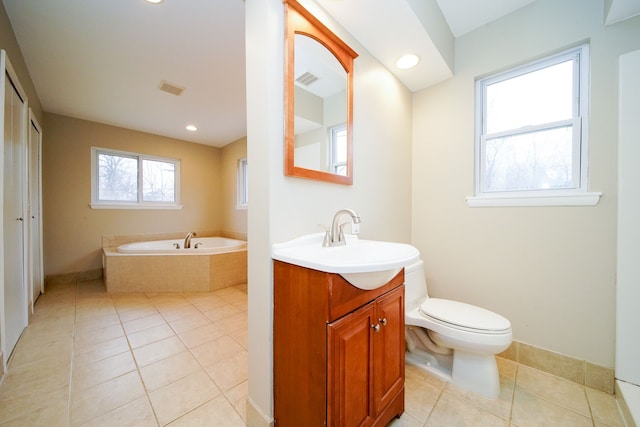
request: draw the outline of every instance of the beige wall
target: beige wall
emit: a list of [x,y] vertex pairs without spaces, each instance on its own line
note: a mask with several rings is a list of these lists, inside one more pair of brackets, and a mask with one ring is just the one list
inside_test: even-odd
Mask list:
[[222,208],[223,212],[222,225],[222,231],[227,236],[246,240],[247,236],[247,208],[237,208],[237,185],[238,161],[242,158],[247,158],[247,141],[245,137],[222,147],[221,153],[222,175]]
[[[615,297],[617,107],[617,58],[621,53],[640,48],[640,17],[608,27],[603,27],[603,3],[596,0],[540,0],[525,8],[456,40],[456,76],[448,81],[415,94],[413,112],[413,214],[412,241],[422,252],[431,295],[459,300],[482,306],[502,314],[511,320],[516,340],[608,367],[614,367]],[[589,146],[589,191],[602,191],[603,196],[596,207],[469,208],[464,200],[474,192],[474,79],[585,41],[591,41],[591,96]]]
[[27,95],[29,107],[31,107],[36,118],[42,126],[43,114],[41,103],[37,95],[20,49],[14,34],[3,4],[0,1],[0,48],[6,51],[8,56],[21,84]]
[[248,224],[249,242],[249,353],[249,388],[248,425],[261,425],[272,416],[272,318],[273,296],[271,244],[285,241],[300,235],[322,231],[316,224],[330,224],[333,214],[342,207],[352,208],[362,217],[361,238],[410,242],[411,174],[411,93],[346,32],[327,16],[311,1],[303,1],[305,5],[361,55],[355,60],[353,134],[354,148],[354,177],[352,187],[284,176],[283,99],[283,5],[281,0],[246,2],[247,53],[248,144],[250,199]]
[[[220,148],[212,147],[67,117],[49,113],[45,115],[45,140],[43,146],[43,205],[44,261],[45,275],[61,274],[86,271],[101,268],[101,239],[103,235],[111,235],[191,231],[196,230],[220,231],[222,227],[221,162]],[[181,195],[183,208],[179,210],[125,210],[91,209],[91,146],[115,149],[181,159]]]

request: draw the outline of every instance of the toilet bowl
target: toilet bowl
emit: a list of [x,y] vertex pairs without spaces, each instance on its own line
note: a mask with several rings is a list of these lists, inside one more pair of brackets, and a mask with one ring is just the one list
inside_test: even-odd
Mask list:
[[423,260],[419,261],[405,268],[405,336],[407,348],[406,361],[464,389],[487,398],[497,398],[500,393],[500,381],[495,355],[507,349],[512,341],[511,323],[506,318],[482,308],[460,302],[429,297],[423,267]]

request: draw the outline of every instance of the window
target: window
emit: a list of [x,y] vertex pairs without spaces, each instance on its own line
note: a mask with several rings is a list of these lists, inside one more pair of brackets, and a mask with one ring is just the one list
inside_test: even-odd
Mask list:
[[248,205],[248,163],[247,158],[243,158],[238,161],[237,191],[237,209],[246,209]]
[[179,190],[180,166],[179,160],[92,147],[92,208],[180,208],[180,194]]
[[599,193],[587,193],[587,173],[588,61],[588,45],[583,46],[495,75],[476,81],[476,197],[467,199],[470,206],[491,205],[522,205],[597,204]]
[[346,124],[343,124],[336,126],[329,129],[330,135],[330,171],[334,174],[346,176],[347,174],[347,133]]

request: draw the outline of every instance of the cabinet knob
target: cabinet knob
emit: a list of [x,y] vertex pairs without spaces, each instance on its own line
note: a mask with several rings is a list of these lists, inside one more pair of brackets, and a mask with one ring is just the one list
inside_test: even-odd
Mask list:
[[374,324],[376,325],[371,325],[371,328],[374,329],[375,332],[379,332],[380,330],[380,324]]
[[379,319],[379,322],[384,326],[386,326],[387,322],[387,321],[386,317]]

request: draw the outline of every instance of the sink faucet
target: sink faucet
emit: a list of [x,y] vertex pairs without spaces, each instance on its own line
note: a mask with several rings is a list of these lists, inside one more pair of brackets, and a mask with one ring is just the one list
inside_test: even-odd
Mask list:
[[352,220],[354,224],[360,224],[360,218],[353,210],[349,209],[341,209],[334,215],[331,228],[331,232],[328,246],[341,246],[346,244],[343,227],[347,224],[345,223],[338,225],[340,217],[345,214],[350,215]]
[[194,232],[189,232],[185,238],[183,247],[186,249],[191,248],[191,239],[196,236],[196,233]]

